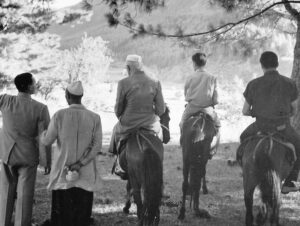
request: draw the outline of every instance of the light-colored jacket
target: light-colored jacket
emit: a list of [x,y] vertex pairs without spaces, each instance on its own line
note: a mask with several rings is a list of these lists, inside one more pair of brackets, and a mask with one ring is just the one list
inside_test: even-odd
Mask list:
[[115,107],[115,112],[117,116],[122,127],[122,132],[125,132],[131,129],[142,127],[148,127],[152,124],[156,123],[160,119],[157,117],[165,112],[165,106],[164,99],[162,94],[161,85],[159,81],[148,76],[144,72],[140,71],[133,75],[125,78],[119,81],[118,85],[117,96]]
[[[63,109],[55,113],[51,120],[47,131],[42,134],[41,139],[42,143],[46,145],[52,144],[57,139],[57,147],[53,152],[51,171],[49,181],[48,189],[52,190],[63,189],[67,189],[73,187],[78,187],[88,191],[93,191],[97,189],[99,179],[97,174],[96,159],[97,153],[102,149],[102,129],[100,115],[86,109],[83,105],[77,104],[69,105],[69,108]],[[78,161],[79,159],[84,166],[80,168],[79,175],[80,175],[79,179],[73,182],[68,182],[66,179],[67,170],[64,168]],[[85,152],[88,148],[89,152]]]
[[184,89],[185,100],[190,104],[196,107],[201,108],[206,108],[218,104],[218,97],[217,86],[216,77],[213,76],[203,70],[197,70],[187,79],[185,84]]
[[47,106],[31,98],[30,94],[22,93],[20,92],[17,96],[7,95],[0,95],[0,109],[2,113],[3,121],[3,127],[0,136],[0,151],[1,155],[0,157],[4,163],[13,165],[36,166],[39,162],[39,153],[38,136],[40,132],[47,128],[50,118]]

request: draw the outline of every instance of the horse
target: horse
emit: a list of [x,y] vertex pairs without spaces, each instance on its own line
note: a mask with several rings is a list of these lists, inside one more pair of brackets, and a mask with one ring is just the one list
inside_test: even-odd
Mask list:
[[182,137],[182,145],[183,167],[182,199],[180,211],[178,219],[183,220],[185,217],[185,208],[186,196],[189,190],[191,197],[191,205],[193,202],[193,207],[195,214],[199,217],[210,218],[208,211],[199,209],[199,195],[201,184],[201,179],[205,178],[206,170],[206,166],[210,156],[211,146],[212,141],[215,134],[215,128],[214,123],[210,116],[202,112],[197,115],[191,117],[183,124]]
[[128,175],[127,190],[127,200],[122,212],[129,213],[129,209],[131,205],[130,197],[133,195],[134,201],[137,206],[138,225],[145,225],[147,226],[158,225],[160,218],[160,211],[159,209],[161,204],[163,184],[163,145],[160,139],[151,131],[147,131],[142,129],[138,129],[129,135],[126,145],[125,155],[125,161],[120,158],[120,164],[122,168],[126,169]]
[[[159,219],[159,210],[157,207],[158,199],[160,203],[162,196],[162,190],[158,189],[163,187],[162,182],[162,167],[163,151],[163,147],[162,143],[168,143],[170,139],[169,125],[170,117],[170,111],[168,106],[166,106],[165,112],[160,116],[160,120],[162,132],[162,140],[159,140],[156,136],[152,134],[149,138],[149,133],[144,134],[140,134],[140,132],[136,131],[136,135],[131,134],[132,139],[128,144],[125,150],[136,150],[136,144],[133,143],[141,144],[139,147],[140,151],[146,152],[142,147],[146,147],[148,144],[148,148],[152,148],[152,153],[155,149],[155,151],[161,159],[159,159],[152,157],[154,163],[152,166],[150,162],[144,166],[148,166],[148,175],[152,173],[152,178],[148,183],[157,183],[157,188],[153,188],[153,191],[157,189],[157,195],[153,201],[155,200],[156,212],[155,219],[149,215],[149,220],[145,219],[145,225],[151,225],[151,221],[153,225],[158,225]],[[132,186],[130,181],[135,179],[129,179],[126,186],[127,193],[126,202],[123,211],[125,214],[129,214],[129,210],[131,206],[131,198],[132,194],[136,194],[135,202],[140,204],[139,198],[140,200],[138,188],[136,191],[132,190]],[[155,170],[150,169],[150,167],[155,167],[157,164],[158,168]],[[150,161],[150,157],[145,155],[144,160],[148,159]],[[142,217],[140,217],[140,224],[144,223],[143,222]],[[145,175],[145,179],[149,176]],[[123,167],[126,167],[129,162]],[[146,186],[150,188],[149,184]],[[135,136],[136,140],[133,140]],[[146,144],[142,143],[146,141]],[[147,155],[151,155],[148,152]],[[155,182],[155,176],[157,177]],[[155,210],[151,211],[155,213]],[[131,156],[134,155],[132,152]],[[139,210],[138,215],[139,217]],[[150,206],[154,204],[149,205]]]
[[264,225],[268,218],[269,213],[269,209],[271,209],[270,222],[271,226],[279,226],[279,217],[281,185],[282,181],[287,177],[292,169],[294,161],[296,160],[296,155],[292,145],[286,143],[274,133],[270,133],[266,134],[261,134],[249,139],[242,150],[244,150],[242,158],[243,181],[244,193],[244,200],[246,208],[246,213],[245,222],[246,226],[253,226],[254,217],[253,216],[253,194],[256,187],[258,187],[261,193],[262,204],[256,218],[257,225]]

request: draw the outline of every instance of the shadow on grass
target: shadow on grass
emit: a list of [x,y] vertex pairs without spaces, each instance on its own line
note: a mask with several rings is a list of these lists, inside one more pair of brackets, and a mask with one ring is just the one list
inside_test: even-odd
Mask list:
[[[207,169],[207,175],[209,194],[204,196],[201,192],[200,199],[200,208],[207,209],[213,218],[209,220],[196,218],[192,210],[189,206],[189,199],[187,200],[186,219],[178,222],[177,218],[179,211],[182,192],[181,193],[182,175],[182,163],[181,148],[177,145],[165,145],[164,172],[164,194],[168,197],[160,208],[161,212],[161,217],[160,226],[178,225],[179,226],[194,226],[198,225],[215,226],[239,226],[244,225],[245,209],[243,197],[243,190],[241,172],[241,168],[238,166],[231,167],[227,165],[227,159],[234,159],[236,149],[239,143],[227,143],[221,145],[218,152],[208,164]],[[121,212],[125,202],[126,188],[126,183],[110,173],[112,164],[115,159],[107,154],[107,146],[104,146],[102,153],[98,157],[98,169],[102,179],[102,187],[94,193],[94,198],[93,217],[96,219],[94,225],[112,226],[113,225],[119,226],[136,225],[137,221],[135,205],[133,203],[129,216]],[[51,193],[45,189],[48,182],[48,177],[38,173],[35,197],[34,214],[35,222],[40,223],[50,217],[51,199]],[[299,225],[300,219],[300,197],[296,194],[290,194],[282,197],[283,203],[280,211],[281,223],[287,226]],[[259,194],[256,194],[254,201],[254,212],[258,211],[258,204]]]

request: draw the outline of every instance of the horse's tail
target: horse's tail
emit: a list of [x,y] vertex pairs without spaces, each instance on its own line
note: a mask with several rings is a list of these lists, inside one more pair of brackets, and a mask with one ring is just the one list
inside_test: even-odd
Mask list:
[[[280,203],[280,185],[281,183],[280,178],[273,166],[269,153],[271,153],[271,150],[267,151],[268,150],[259,150],[261,151],[256,151],[255,157],[256,173],[256,177],[258,178],[259,188],[261,192],[261,196],[262,200],[265,204],[267,204],[272,208],[276,208]],[[261,148],[265,148],[265,147],[269,149],[273,148],[271,144],[268,148],[267,146],[269,145],[261,145]]]
[[153,222],[157,216],[159,219],[159,209],[161,202],[162,195],[163,177],[163,171],[162,162],[158,154],[151,148],[146,148],[144,151],[144,157],[143,161],[144,169],[144,180],[145,184],[144,185],[145,213],[148,217],[149,222]]

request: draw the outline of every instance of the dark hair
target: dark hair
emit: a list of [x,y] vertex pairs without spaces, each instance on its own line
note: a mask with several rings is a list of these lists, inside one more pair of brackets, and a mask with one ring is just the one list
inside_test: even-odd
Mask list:
[[192,57],[193,62],[198,66],[200,67],[205,66],[207,61],[206,54],[204,53],[195,53]]
[[260,62],[263,67],[267,69],[270,68],[277,68],[279,64],[278,62],[278,58],[276,54],[275,53],[270,51],[267,51],[262,53],[260,58]]
[[27,92],[29,87],[29,86],[33,84],[33,77],[31,73],[23,73],[18,75],[17,75],[14,80],[14,83],[19,92]]

